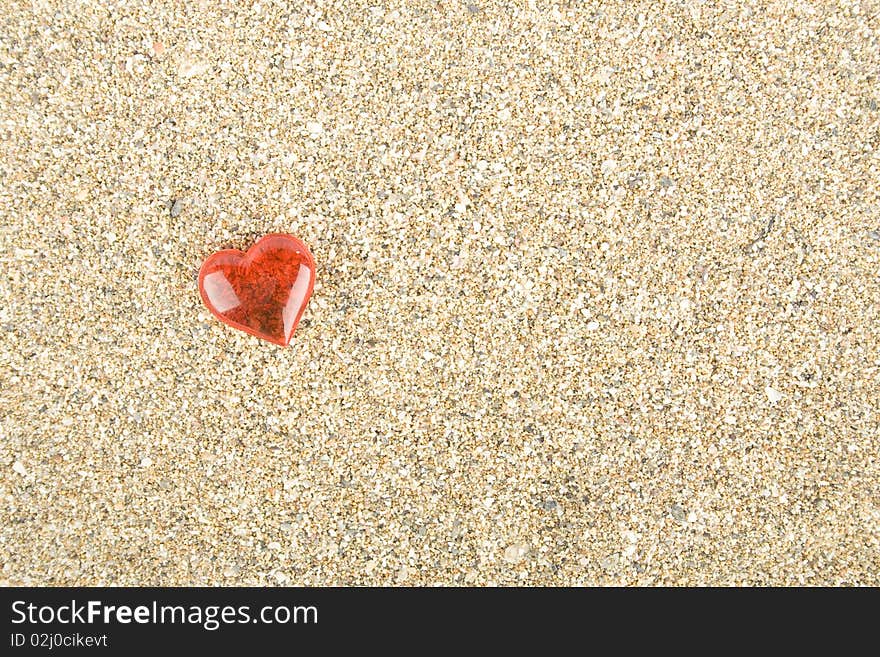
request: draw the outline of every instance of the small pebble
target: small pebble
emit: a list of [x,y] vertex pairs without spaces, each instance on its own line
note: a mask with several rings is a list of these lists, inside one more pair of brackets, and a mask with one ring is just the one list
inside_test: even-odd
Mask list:
[[511,564],[516,564],[522,561],[528,552],[528,545],[521,543],[514,543],[509,545],[504,549],[503,556],[503,560]]
[[178,217],[181,213],[183,209],[183,205],[182,200],[178,198],[174,200],[171,206],[170,211],[170,217],[174,218]]
[[770,403],[774,404],[780,401],[783,397],[782,393],[781,393],[772,387],[768,386],[765,388],[765,392]]

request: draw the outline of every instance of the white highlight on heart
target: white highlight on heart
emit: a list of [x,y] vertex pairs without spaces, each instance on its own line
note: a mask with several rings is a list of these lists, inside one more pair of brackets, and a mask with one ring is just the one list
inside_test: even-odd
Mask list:
[[242,304],[241,301],[223,272],[217,271],[206,276],[203,280],[203,284],[207,297],[218,313],[223,313]]

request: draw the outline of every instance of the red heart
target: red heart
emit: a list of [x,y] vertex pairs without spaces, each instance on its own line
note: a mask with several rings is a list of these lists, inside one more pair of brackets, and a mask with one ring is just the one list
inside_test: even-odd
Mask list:
[[237,250],[222,250],[208,257],[200,269],[198,282],[202,299],[210,311],[224,323],[268,341],[284,346],[289,343],[308,302],[314,286],[316,269],[313,257],[308,248],[299,238],[285,234],[271,234],[262,238],[245,253]]

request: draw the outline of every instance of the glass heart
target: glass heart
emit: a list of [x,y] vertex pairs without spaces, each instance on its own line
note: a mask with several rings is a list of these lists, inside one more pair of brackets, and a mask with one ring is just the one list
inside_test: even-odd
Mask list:
[[310,298],[314,286],[316,271],[314,259],[307,246],[299,238],[284,234],[271,234],[262,238],[246,252],[235,250],[224,250],[213,254],[206,259],[199,272],[199,288],[204,303],[213,314],[224,323],[265,340],[284,346],[288,345]]

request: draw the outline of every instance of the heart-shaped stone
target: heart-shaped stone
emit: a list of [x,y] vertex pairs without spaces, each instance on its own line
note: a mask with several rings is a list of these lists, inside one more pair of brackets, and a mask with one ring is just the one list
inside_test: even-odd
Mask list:
[[222,250],[208,257],[200,269],[198,282],[202,299],[210,311],[224,323],[265,340],[284,346],[289,343],[308,302],[314,286],[316,271],[313,257],[308,248],[299,238],[285,234],[271,234],[262,238],[245,253],[237,250]]

